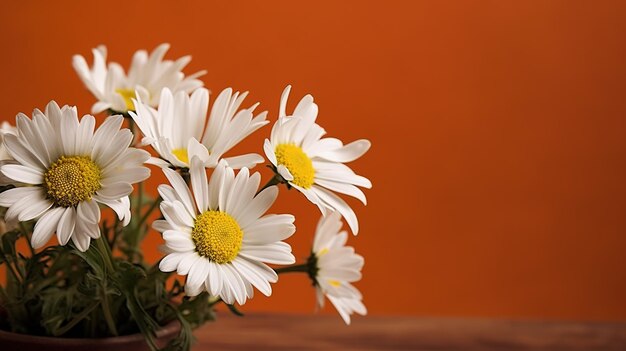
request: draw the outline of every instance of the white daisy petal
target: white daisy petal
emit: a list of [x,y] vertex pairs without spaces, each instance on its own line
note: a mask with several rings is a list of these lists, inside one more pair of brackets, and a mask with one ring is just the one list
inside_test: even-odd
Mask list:
[[172,272],[176,270],[181,260],[185,257],[185,253],[175,252],[173,252],[164,257],[159,263],[159,269],[164,272]]
[[182,177],[175,171],[167,168],[162,170],[163,171],[176,193],[178,197],[190,214],[195,213],[195,209],[193,203],[191,193]]
[[232,263],[234,268],[241,272],[243,277],[266,296],[270,296],[272,291],[270,283],[267,279],[264,279],[263,275],[258,272],[256,268],[252,268],[251,266],[246,263],[249,262],[241,258],[236,258]]
[[31,245],[36,249],[40,248],[46,244],[50,239],[56,230],[59,220],[66,210],[63,208],[54,208],[47,212],[36,222],[31,240]]
[[177,269],[177,273],[180,275],[187,275],[189,272],[192,266],[194,265],[196,261],[203,259],[197,253],[193,252],[191,253],[187,253],[183,259],[180,262]]
[[268,159],[273,165],[277,165],[277,161],[273,148],[269,139],[265,139],[264,146],[264,151]]
[[152,225],[152,228],[157,231],[161,233],[162,233],[167,230],[173,230],[174,228],[165,220],[155,220]]
[[209,293],[214,296],[219,296],[222,289],[223,280],[222,275],[223,277],[220,266],[216,263],[210,262],[208,277],[209,284],[211,288]]
[[28,194],[24,197],[20,199],[13,204],[9,207],[5,214],[5,220],[8,222],[12,222],[18,220],[18,217],[22,216],[23,217],[22,213],[30,211],[30,207],[31,207],[33,203],[41,201],[43,198],[41,190],[40,192],[33,192]]
[[[210,265],[208,261],[203,259],[199,259],[191,267],[187,276],[186,287],[186,293],[190,296],[194,296],[200,293],[203,285],[206,280]],[[190,292],[188,288],[191,288],[194,293]]]
[[358,235],[359,228],[358,221],[356,215],[346,202],[339,197],[333,193],[321,187],[315,186],[314,185],[313,189],[320,199],[326,203],[329,207],[342,214],[342,215],[346,220],[352,231],[354,235]]
[[276,243],[262,245],[248,246],[242,249],[239,255],[252,260],[256,260],[273,264],[291,264],[295,263],[295,258],[291,253],[291,247],[287,244],[283,242],[274,242]]
[[90,241],[91,239],[88,235],[84,234],[80,234],[76,233],[75,235],[72,235],[72,241],[74,244],[79,250],[80,251],[84,252],[88,250],[90,245]]
[[367,140],[358,140],[340,148],[333,150],[329,150],[325,152],[317,154],[317,156],[331,161],[344,163],[353,161],[359,158],[367,152],[371,146],[371,142]]
[[246,227],[252,222],[256,220],[264,213],[268,210],[275,201],[278,195],[278,186],[270,186],[257,195],[245,208],[242,212],[244,213],[240,217],[240,221],[239,223],[241,227]]
[[40,170],[25,166],[14,164],[8,164],[3,166],[0,170],[4,175],[18,182],[28,184],[37,185],[43,183],[43,174]]
[[234,268],[232,264],[225,264],[221,266],[227,273],[228,280],[235,296],[235,299],[239,305],[243,305],[246,301],[246,289],[245,284],[240,275],[238,271]]
[[17,136],[12,134],[4,135],[4,145],[11,157],[17,161],[20,164],[36,169],[43,169],[44,166],[41,163],[32,153],[28,148],[24,147]]
[[0,206],[5,207],[9,207],[14,204],[18,201],[35,193],[43,193],[42,189],[38,187],[19,187],[4,191],[4,192],[0,193]]
[[163,237],[166,242],[167,246],[178,252],[183,252],[195,250],[195,246],[193,242],[190,237],[188,237],[186,233],[180,232],[173,230],[168,230],[163,233]]
[[254,244],[264,244],[284,240],[290,237],[295,231],[295,227],[293,223],[295,219],[292,215],[282,214],[284,215],[269,215],[259,219],[249,226],[251,227],[245,230],[244,242]]
[[42,193],[34,201],[30,202],[30,206],[21,211],[18,216],[18,221],[28,221],[39,217],[40,216],[53,206],[53,203],[44,197]]
[[[65,210],[58,223],[57,232],[59,243],[63,246],[67,244],[71,237],[74,232],[76,219],[76,211],[73,207],[69,207],[64,209]],[[80,251],[85,251],[84,249]]]
[[264,158],[260,155],[255,153],[250,153],[252,154],[247,154],[234,157],[230,157],[224,158],[229,167],[236,169],[240,169],[245,167],[252,168],[258,164],[264,162]]
[[97,195],[102,199],[113,200],[121,198],[129,195],[133,189],[129,183],[121,182],[116,183],[110,184],[104,187],[97,191]]
[[122,220],[124,225],[127,225],[130,220],[130,202],[127,196],[121,199],[113,200],[96,195],[92,198],[98,202],[106,205],[115,211],[118,216],[119,220]]
[[192,187],[197,208],[200,214],[208,209],[209,205],[209,194],[207,178],[202,162],[199,158],[193,157],[191,161],[192,166],[190,172]]
[[320,179],[316,179],[316,184],[317,184],[327,189],[354,197],[358,199],[365,205],[367,205],[367,200],[365,195],[360,189],[355,186],[351,184],[337,182],[326,180]]

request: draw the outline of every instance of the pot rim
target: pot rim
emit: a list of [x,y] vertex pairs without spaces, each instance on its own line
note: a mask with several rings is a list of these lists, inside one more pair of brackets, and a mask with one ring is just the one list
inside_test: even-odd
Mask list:
[[[97,342],[99,346],[103,344],[110,345],[125,344],[131,342],[140,342],[144,340],[144,334],[138,333],[128,335],[99,338],[69,338],[23,334],[13,332],[4,330],[0,330],[0,339],[16,342],[27,342],[34,344],[61,346],[67,346],[84,345],[93,342]],[[176,319],[156,331],[156,337],[159,338],[166,337],[177,333],[180,329],[180,324]]]

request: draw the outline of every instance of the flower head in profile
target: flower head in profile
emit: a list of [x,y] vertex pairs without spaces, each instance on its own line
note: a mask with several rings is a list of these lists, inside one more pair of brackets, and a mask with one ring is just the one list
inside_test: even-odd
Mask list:
[[248,169],[243,167],[235,177],[233,169],[221,162],[214,170],[208,183],[204,167],[198,157],[191,159],[190,173],[191,179],[191,191],[176,171],[166,168],[162,169],[171,185],[160,185],[158,189],[163,201],[160,208],[165,220],[156,220],[152,226],[158,231],[162,232],[168,254],[160,263],[159,268],[165,272],[177,271],[181,275],[187,275],[185,289],[186,295],[195,296],[205,290],[214,296],[220,296],[227,304],[242,303],[253,296],[253,286],[267,296],[271,294],[271,284],[277,281],[277,273],[265,264],[290,264],[295,261],[290,245],[281,241],[294,234],[294,216],[286,214],[274,214],[264,215],[276,199],[278,192],[277,186],[268,187],[255,196],[260,180],[259,172],[250,176]]
[[[136,112],[129,112],[144,135],[143,143],[152,145],[161,158],[151,162],[163,167],[188,168],[191,160],[194,156],[198,157],[206,167],[214,168],[225,153],[246,137],[269,122],[266,118],[267,112],[261,112],[254,117],[253,113],[259,103],[257,103],[248,108],[239,109],[248,92],[240,94],[228,88],[220,93],[213,104],[208,121],[207,116],[209,101],[209,91],[203,88],[196,89],[190,96],[182,91],[174,94],[167,88],[163,88],[157,110],[144,102],[141,98],[132,101],[137,108]],[[264,160],[261,155],[252,153],[224,159],[231,168],[253,167]]]
[[275,167],[276,171],[288,184],[301,192],[312,202],[318,206],[324,215],[329,211],[337,211],[344,217],[355,235],[358,233],[358,221],[354,212],[346,202],[333,192],[337,192],[355,197],[366,205],[366,198],[364,194],[358,187],[371,188],[371,182],[366,178],[356,174],[343,163],[354,161],[363,155],[370,147],[371,143],[367,140],[358,140],[346,145],[336,138],[322,138],[326,133],[324,129],[315,123],[318,112],[318,108],[311,95],[303,96],[290,117],[285,114],[287,101],[291,86],[287,86],[281,97],[279,118],[272,128],[270,139],[265,140],[264,149],[266,156]]
[[91,239],[99,238],[100,203],[112,208],[126,226],[130,219],[129,200],[128,196],[132,191],[132,185],[149,177],[151,171],[142,165],[150,157],[148,152],[130,147],[133,134],[127,129],[120,129],[124,118],[119,115],[108,117],[100,127],[96,129],[94,116],[86,115],[79,120],[76,108],[67,106],[61,108],[53,101],[47,105],[45,113],[35,109],[32,120],[22,113],[16,116],[18,135],[4,134],[4,144],[16,164],[5,164],[0,169],[3,175],[22,185],[0,194],[0,206],[9,207],[4,218],[9,222],[37,219],[31,241],[34,248],[43,247],[56,231],[60,245],[66,245],[70,239],[80,251],[87,251]]
[[92,113],[99,113],[106,110],[122,113],[136,109],[131,99],[138,97],[151,106],[157,106],[162,89],[166,87],[175,92],[182,91],[189,93],[204,84],[196,78],[205,74],[204,70],[186,77],[182,70],[191,60],[191,56],[185,56],[173,61],[163,59],[169,48],[169,44],[160,44],[149,56],[146,50],[139,50],[134,54],[128,74],[117,62],[107,63],[107,52],[106,47],[102,45],[92,50],[94,59],[93,66],[89,67],[84,57],[80,55],[73,56],[73,66],[82,81],[98,101],[92,106]]
[[350,314],[357,313],[364,316],[368,313],[362,301],[362,295],[351,283],[361,279],[361,270],[364,264],[363,257],[355,253],[353,247],[345,246],[347,239],[347,232],[341,230],[342,223],[338,213],[334,212],[319,220],[317,227],[311,256],[308,262],[310,266],[309,272],[316,288],[318,306],[323,308],[325,295],[331,301],[346,324],[350,324]]

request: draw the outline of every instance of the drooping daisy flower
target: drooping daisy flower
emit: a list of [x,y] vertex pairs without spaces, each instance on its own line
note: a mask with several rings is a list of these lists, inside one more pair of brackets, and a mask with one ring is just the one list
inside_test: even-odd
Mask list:
[[317,301],[320,308],[324,306],[324,295],[328,298],[335,307],[346,324],[350,324],[350,314],[357,313],[364,316],[368,313],[362,301],[362,294],[351,283],[361,279],[361,270],[364,264],[364,258],[356,253],[352,247],[345,246],[347,239],[347,232],[340,231],[342,224],[338,213],[334,212],[319,220],[317,227],[311,256],[308,261],[310,275],[316,287]]
[[160,263],[159,268],[165,272],[177,271],[181,275],[187,275],[185,290],[187,295],[194,296],[205,290],[214,296],[220,296],[227,304],[242,303],[253,296],[252,285],[268,297],[271,293],[270,283],[277,282],[277,274],[265,264],[290,264],[295,261],[290,245],[281,241],[294,234],[294,216],[286,214],[263,215],[277,198],[278,190],[275,186],[267,188],[255,196],[260,180],[259,172],[249,176],[249,170],[243,167],[235,177],[233,169],[220,162],[214,171],[208,184],[204,167],[198,157],[191,159],[191,192],[177,171],[166,168],[162,169],[171,185],[160,185],[158,189],[162,199],[161,210],[166,220],[156,220],[152,226],[158,231],[162,232],[168,254]]
[[186,77],[181,71],[191,60],[191,56],[184,56],[175,61],[163,59],[170,46],[166,44],[160,44],[150,55],[144,50],[139,50],[134,55],[127,75],[118,63],[114,62],[106,63],[107,53],[106,47],[102,45],[92,50],[94,59],[91,69],[82,55],[73,56],[73,65],[80,78],[89,90],[98,100],[92,107],[92,113],[96,114],[106,110],[111,110],[115,112],[124,113],[135,109],[132,101],[136,93],[140,95],[141,99],[152,106],[156,106],[159,101],[161,92],[165,86],[175,92],[182,91],[189,93],[199,87],[203,86],[203,82],[195,78],[205,75],[206,71],[201,71]]
[[[206,121],[209,99],[208,89],[200,88],[195,90],[190,97],[182,90],[174,95],[165,87],[161,94],[158,110],[142,102],[141,98],[133,101],[138,111],[129,113],[145,136],[142,142],[151,145],[163,159],[153,159],[152,163],[165,167],[174,166],[188,169],[191,157],[196,156],[204,163],[205,167],[215,168],[224,154],[243,139],[261,127],[270,122],[266,120],[267,112],[261,112],[254,118],[253,113],[258,103],[246,109],[238,110],[247,94],[233,93],[229,87],[220,93],[212,107],[208,123]],[[263,156],[252,153],[225,159],[231,168],[251,167],[264,161]]]
[[315,122],[318,112],[318,108],[311,95],[304,96],[297,105],[292,116],[287,116],[285,111],[291,86],[287,86],[281,97],[279,118],[272,128],[270,140],[265,139],[264,150],[266,155],[280,176],[291,186],[299,190],[312,202],[318,206],[324,215],[329,211],[338,211],[346,220],[354,234],[358,234],[358,222],[354,212],[347,203],[332,191],[352,196],[366,204],[366,198],[364,194],[357,186],[371,189],[371,182],[366,178],[356,174],[343,163],[354,161],[363,155],[370,147],[371,143],[367,140],[361,139],[344,146],[340,140],[333,138],[321,138],[327,132]]
[[79,122],[76,107],[64,106],[61,110],[54,100],[47,105],[45,114],[38,110],[34,110],[32,120],[22,113],[16,116],[18,135],[5,135],[4,143],[8,151],[18,164],[3,165],[0,170],[4,175],[25,186],[14,188],[0,194],[0,206],[8,207],[5,218],[8,222],[38,219],[32,237],[32,246],[39,248],[46,244],[56,231],[60,244],[65,246],[71,238],[78,250],[87,251],[91,240],[100,237],[99,221],[100,215],[99,202],[112,208],[125,225],[130,221],[129,196],[132,191],[132,184],[149,178],[150,170],[142,165],[151,156],[145,151],[129,147],[133,134],[127,129],[120,129],[124,118],[118,115],[109,117],[94,133],[95,121],[94,116],[84,115]]

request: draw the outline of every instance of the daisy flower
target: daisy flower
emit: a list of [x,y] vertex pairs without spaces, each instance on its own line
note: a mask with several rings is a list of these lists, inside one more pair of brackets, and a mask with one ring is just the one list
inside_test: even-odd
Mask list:
[[133,136],[129,129],[120,129],[124,118],[118,115],[109,117],[94,133],[95,121],[93,116],[85,115],[79,121],[76,108],[67,106],[61,108],[53,101],[47,105],[45,113],[35,109],[32,120],[20,113],[16,118],[18,135],[5,134],[4,145],[17,164],[4,164],[0,169],[5,176],[23,185],[0,194],[0,206],[8,207],[5,217],[7,222],[37,220],[31,240],[33,247],[39,248],[45,245],[56,231],[60,245],[66,245],[71,238],[78,250],[87,251],[91,240],[100,237],[99,221],[100,215],[99,203],[110,206],[126,226],[130,219],[129,200],[128,196],[132,191],[132,185],[149,177],[151,171],[142,165],[149,157],[149,152],[129,147]]
[[366,205],[366,198],[364,194],[357,186],[371,188],[372,184],[368,179],[356,174],[343,163],[354,161],[363,155],[370,147],[371,143],[367,140],[361,139],[344,146],[340,140],[333,138],[321,138],[327,132],[315,122],[318,112],[318,108],[311,95],[304,96],[299,102],[291,116],[287,116],[285,111],[288,97],[291,87],[287,86],[281,97],[279,117],[272,129],[270,139],[265,139],[264,150],[266,155],[284,181],[301,192],[312,202],[318,206],[324,215],[329,211],[337,211],[344,217],[355,235],[358,233],[358,221],[354,212],[346,202],[333,192],[354,196]]
[[106,63],[107,55],[106,47],[102,45],[92,50],[94,61],[91,69],[82,55],[73,56],[73,67],[87,88],[98,100],[92,107],[92,113],[96,114],[106,110],[122,113],[136,109],[132,100],[138,94],[141,99],[152,106],[156,106],[160,99],[162,88],[167,87],[175,92],[182,91],[189,93],[199,87],[203,86],[203,82],[196,78],[203,75],[207,72],[201,71],[186,77],[181,71],[191,60],[191,56],[185,56],[173,61],[163,59],[170,46],[166,44],[160,44],[150,55],[144,50],[139,50],[134,55],[127,75],[119,63],[114,62]]
[[277,281],[277,273],[265,264],[290,264],[296,261],[289,245],[281,241],[294,234],[294,216],[287,214],[264,214],[274,202],[279,191],[276,186],[269,187],[255,195],[261,178],[258,172],[250,176],[247,168],[242,168],[235,177],[233,169],[220,162],[213,172],[208,183],[204,167],[198,157],[191,159],[191,192],[177,171],[166,168],[162,169],[171,185],[159,185],[158,190],[163,200],[160,207],[165,220],[154,221],[153,228],[162,233],[168,254],[158,265],[163,272],[177,271],[179,275],[187,275],[185,291],[188,296],[195,296],[205,290],[214,296],[219,296],[228,304],[238,303],[243,304],[253,296],[253,286],[267,296],[271,294],[271,284]]
[[361,270],[364,264],[364,258],[356,253],[352,247],[345,246],[347,239],[347,232],[340,230],[342,225],[340,215],[335,212],[320,219],[317,226],[313,247],[312,254],[308,261],[309,267],[309,273],[316,287],[317,303],[320,308],[324,306],[324,295],[328,298],[335,307],[346,324],[350,324],[350,314],[357,313],[364,316],[368,313],[362,301],[362,295],[351,283],[361,279]]
[[[195,155],[202,161],[205,167],[214,168],[225,153],[246,137],[269,122],[266,118],[267,112],[262,112],[253,117],[257,103],[246,109],[239,109],[248,92],[240,94],[229,88],[222,91],[213,104],[208,122],[206,122],[209,102],[209,91],[203,88],[196,89],[190,96],[183,91],[173,94],[167,87],[161,93],[158,109],[154,109],[139,98],[132,100],[138,111],[129,113],[144,135],[143,144],[150,144],[155,149],[162,159],[153,159],[151,162],[163,167],[173,166],[188,169],[190,160]],[[225,159],[231,168],[251,167],[264,161],[263,156],[252,153]]]

